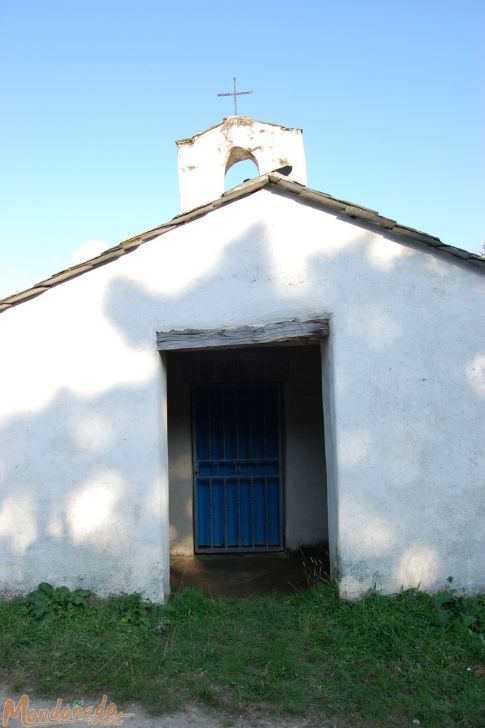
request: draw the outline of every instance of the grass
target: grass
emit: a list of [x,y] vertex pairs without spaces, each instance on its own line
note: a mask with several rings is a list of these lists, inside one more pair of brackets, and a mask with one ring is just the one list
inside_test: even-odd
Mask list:
[[484,695],[484,649],[483,628],[485,596],[462,599],[435,597],[414,590],[391,598],[372,592],[352,604],[339,599],[332,585],[322,582],[307,591],[288,596],[275,594],[254,600],[207,598],[194,588],[173,596],[167,605],[158,608],[144,604],[139,595],[102,599],[78,597],[76,603],[60,599],[40,608],[38,601],[14,600],[0,602],[0,671],[12,690],[34,689],[43,695],[68,699],[107,692],[115,702],[140,701],[149,712],[167,712],[196,701],[231,714],[257,709],[275,715],[288,714],[345,719],[347,725],[403,726],[418,718],[423,726],[485,726]]

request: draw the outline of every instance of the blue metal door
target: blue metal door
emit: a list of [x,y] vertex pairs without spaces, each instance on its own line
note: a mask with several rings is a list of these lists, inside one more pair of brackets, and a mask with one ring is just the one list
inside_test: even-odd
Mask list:
[[196,388],[194,394],[194,424],[195,544],[197,552],[260,551],[282,549],[282,512],[280,434],[280,391],[277,384],[258,385],[203,385]]

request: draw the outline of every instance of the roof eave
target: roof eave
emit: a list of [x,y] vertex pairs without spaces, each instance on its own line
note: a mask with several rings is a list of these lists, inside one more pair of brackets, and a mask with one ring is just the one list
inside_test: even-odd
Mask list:
[[178,215],[168,222],[126,240],[96,256],[77,265],[63,270],[25,290],[6,297],[0,300],[0,313],[10,308],[33,298],[58,285],[120,258],[136,249],[141,245],[234,201],[248,196],[264,188],[271,187],[284,191],[322,208],[331,214],[339,215],[392,235],[406,243],[418,243],[485,271],[485,258],[465,250],[443,243],[440,239],[410,227],[400,225],[394,220],[382,216],[376,211],[336,198],[292,180],[276,172],[272,172],[252,179],[226,192],[218,199]]

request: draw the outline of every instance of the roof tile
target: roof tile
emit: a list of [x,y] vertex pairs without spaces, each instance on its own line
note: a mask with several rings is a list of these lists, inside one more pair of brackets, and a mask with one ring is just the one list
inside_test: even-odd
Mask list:
[[141,245],[193,220],[197,219],[230,202],[247,196],[265,187],[273,187],[287,190],[308,202],[319,205],[326,210],[345,215],[374,228],[384,230],[404,240],[411,240],[452,256],[481,270],[485,270],[485,258],[453,246],[446,245],[438,238],[408,227],[398,224],[393,220],[384,217],[375,211],[307,187],[297,182],[289,180],[275,171],[250,180],[227,192],[212,202],[176,216],[169,222],[124,241],[96,257],[55,274],[31,288],[0,300],[0,312],[34,297],[53,287],[131,252]]

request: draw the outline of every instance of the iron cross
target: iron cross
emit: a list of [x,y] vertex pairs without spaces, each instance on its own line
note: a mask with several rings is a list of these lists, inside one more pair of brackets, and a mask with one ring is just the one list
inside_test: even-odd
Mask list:
[[237,96],[242,95],[252,94],[252,91],[246,91],[238,92],[236,89],[236,76],[233,79],[233,91],[226,93],[218,93],[217,96],[232,96],[234,101],[234,115],[236,116],[238,115],[237,108]]

